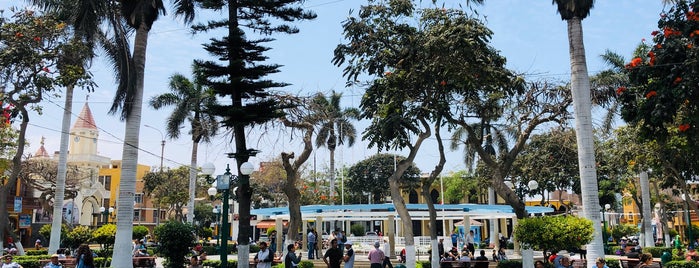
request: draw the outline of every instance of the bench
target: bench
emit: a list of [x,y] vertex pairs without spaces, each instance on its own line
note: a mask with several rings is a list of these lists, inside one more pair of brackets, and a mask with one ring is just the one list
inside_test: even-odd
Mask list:
[[139,257],[132,257],[133,268],[134,267],[145,267],[152,268],[156,267],[156,257],[152,256],[141,256]]
[[490,262],[488,261],[480,261],[472,260],[470,261],[440,261],[440,267],[462,267],[479,268],[483,268],[488,267],[488,266]]
[[[635,268],[640,262],[640,260],[635,258],[619,258],[619,260],[621,267],[626,268]],[[662,266],[661,262],[655,261],[655,259],[650,267],[658,268],[662,268]]]
[[[77,264],[77,259],[75,258],[59,258],[59,263],[61,263],[63,267],[70,268],[75,267]],[[51,262],[51,260],[49,259],[45,259],[43,260],[39,260],[40,267],[44,267],[47,264]]]

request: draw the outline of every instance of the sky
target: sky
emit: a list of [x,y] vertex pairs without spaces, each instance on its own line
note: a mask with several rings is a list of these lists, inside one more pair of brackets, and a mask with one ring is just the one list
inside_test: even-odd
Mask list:
[[[282,90],[292,94],[309,95],[318,92],[329,93],[333,90],[343,94],[342,107],[358,107],[364,89],[356,87],[346,87],[341,67],[334,66],[331,62],[334,48],[343,41],[341,24],[354,9],[354,14],[367,0],[307,0],[304,7],[317,13],[318,19],[295,23],[301,33],[293,35],[275,35],[276,41],[270,43],[269,62],[283,65],[280,73],[270,76],[274,80],[293,84]],[[561,20],[554,5],[549,0],[487,0],[485,4],[472,7],[494,33],[491,44],[507,58],[507,67],[519,73],[526,73],[528,79],[537,80],[543,79],[560,82],[570,80],[570,66],[566,22]],[[657,28],[657,22],[663,7],[661,0],[597,0],[589,17],[583,21],[584,38],[589,74],[593,75],[607,68],[599,56],[609,49],[629,58],[633,50],[644,38],[650,41],[650,33]],[[153,26],[148,41],[144,101],[168,91],[167,79],[176,72],[191,78],[191,64],[194,59],[209,59],[202,46],[213,34],[191,35],[188,27],[169,15],[160,18]],[[98,154],[115,159],[121,159],[125,124],[116,116],[107,113],[114,96],[115,86],[111,69],[103,60],[97,58],[91,69],[98,86],[94,92],[76,91],[74,96],[72,125],[87,99],[100,132],[98,147]],[[30,125],[27,131],[27,138],[30,145],[25,152],[34,153],[40,145],[41,138],[45,136],[45,147],[50,153],[59,150],[63,98],[48,97],[42,104],[44,113],[30,115]],[[160,164],[162,134],[165,134],[165,121],[172,109],[155,110],[144,104],[142,124],[152,126],[140,128],[139,163],[156,167]],[[301,151],[298,138],[292,139],[289,132],[278,129],[268,129],[264,131],[251,131],[247,138],[249,148],[257,148],[262,152],[249,160],[259,168],[259,163],[278,157],[282,151]],[[226,165],[235,163],[225,155],[235,150],[230,135],[222,135],[209,144],[199,144],[199,166],[211,161],[217,168],[215,174],[223,173]],[[186,135],[187,126],[180,139],[172,140],[167,138],[163,157],[165,166],[174,168],[183,165],[188,165],[191,153],[191,138]],[[377,153],[376,148],[368,148],[367,143],[359,138],[355,146],[338,148],[336,152],[337,166],[351,165]],[[418,154],[415,163],[424,172],[429,172],[437,164],[438,156],[435,140],[429,140]],[[308,162],[310,169],[327,170],[329,151],[325,148],[318,148]],[[460,151],[447,153],[446,173],[465,169]],[[24,7],[26,2],[18,0],[0,0],[0,9],[6,9],[10,6]],[[465,0],[438,1],[439,6],[451,7],[466,6]],[[218,13],[206,13],[194,20],[203,21],[222,15]],[[359,137],[369,122],[357,122],[356,125]],[[423,5],[433,2],[424,0]]]

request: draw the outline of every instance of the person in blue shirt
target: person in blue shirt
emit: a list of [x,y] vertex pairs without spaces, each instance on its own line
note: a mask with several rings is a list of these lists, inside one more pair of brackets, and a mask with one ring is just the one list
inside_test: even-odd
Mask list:
[[451,235],[452,246],[459,248],[458,247],[458,233],[457,235],[456,231],[453,231]]
[[314,259],[314,255],[316,246],[316,237],[313,231],[313,229],[311,229],[308,234],[307,236],[308,244],[308,259]]

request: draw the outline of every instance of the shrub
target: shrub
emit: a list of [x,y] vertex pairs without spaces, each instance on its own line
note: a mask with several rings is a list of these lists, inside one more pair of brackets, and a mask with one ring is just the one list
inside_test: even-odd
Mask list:
[[258,245],[254,244],[255,245],[251,244],[249,248],[249,252],[251,253],[255,253],[259,252],[260,249]]
[[522,266],[522,262],[519,260],[506,260],[498,262],[497,267],[498,268],[521,268]]
[[217,246],[203,246],[203,250],[206,254],[211,255],[215,255],[219,253],[219,252],[216,247]]
[[78,247],[82,244],[88,244],[92,239],[92,232],[88,226],[77,226],[70,230],[67,235],[63,242],[64,246],[74,249]]
[[660,258],[663,252],[667,251],[668,252],[672,252],[672,248],[664,247],[646,247],[641,250],[645,253],[649,253],[655,258]]
[[171,268],[178,267],[183,267],[185,263],[183,256],[186,256],[190,251],[190,247],[194,246],[194,230],[193,226],[176,221],[169,221],[164,224],[156,227],[154,231],[156,237],[160,242],[159,251],[167,260],[167,264],[165,267]]
[[431,262],[429,261],[416,261],[416,268],[420,267],[425,268],[431,267]]
[[[205,260],[202,264],[202,266],[207,267],[216,268],[220,267],[221,263],[220,260]],[[237,267],[237,261],[235,260],[228,260],[228,267]],[[297,267],[301,267],[300,265]],[[282,266],[283,268],[283,263]]]
[[48,250],[43,249],[41,250],[27,250],[26,253],[27,256],[44,255],[48,255]]
[[114,224],[104,224],[104,225],[95,230],[92,235],[93,235],[93,241],[107,247],[114,244],[114,242],[116,231],[116,225]]
[[622,268],[618,259],[608,258],[606,259],[605,259],[607,267],[612,268]]
[[615,241],[620,241],[622,237],[626,236],[630,236],[638,233],[640,230],[637,225],[629,224],[618,224],[613,227],[612,230],[611,234]]
[[312,268],[314,267],[314,263],[312,261],[306,260],[302,260],[297,267],[300,268]]
[[[50,242],[51,232],[51,224],[45,224],[40,228],[39,232],[42,236],[46,238],[46,243]],[[66,236],[68,232],[68,227],[66,224],[62,224],[61,227],[61,236],[60,234],[61,241],[64,241]]]
[[363,225],[359,224],[352,224],[350,228],[350,232],[355,236],[364,236],[365,234],[365,229]]
[[149,231],[147,227],[139,225],[133,227],[132,239],[141,240],[147,235],[148,235]]
[[666,268],[699,268],[699,263],[698,263],[691,261],[690,262],[684,261],[672,261],[667,263],[663,266]]
[[111,249],[96,249],[92,251],[99,257],[108,258],[106,257],[111,257],[113,254],[113,250]]
[[95,257],[93,262],[95,267],[109,267],[111,264],[111,257],[106,257],[108,258],[102,257]]

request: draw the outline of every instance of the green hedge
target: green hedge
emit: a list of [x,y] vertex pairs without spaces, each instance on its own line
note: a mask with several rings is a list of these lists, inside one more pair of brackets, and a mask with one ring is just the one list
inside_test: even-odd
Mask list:
[[605,261],[606,261],[606,265],[610,268],[622,268],[619,260],[618,259],[610,258],[606,258]]
[[517,260],[506,260],[498,262],[497,267],[498,268],[520,268],[523,266],[521,261]]
[[660,258],[663,252],[667,251],[668,252],[672,252],[672,248],[668,247],[646,247],[642,249],[642,252],[646,253],[650,253],[654,258]]
[[[219,268],[221,265],[221,261],[219,260],[205,260],[201,265],[207,268]],[[228,260],[228,267],[237,267],[237,261],[235,260]]]
[[667,263],[663,266],[666,268],[699,268],[699,263],[692,261],[689,262],[685,261],[672,261]]
[[48,250],[27,250],[26,253],[26,255],[30,256],[39,255],[48,255]]

